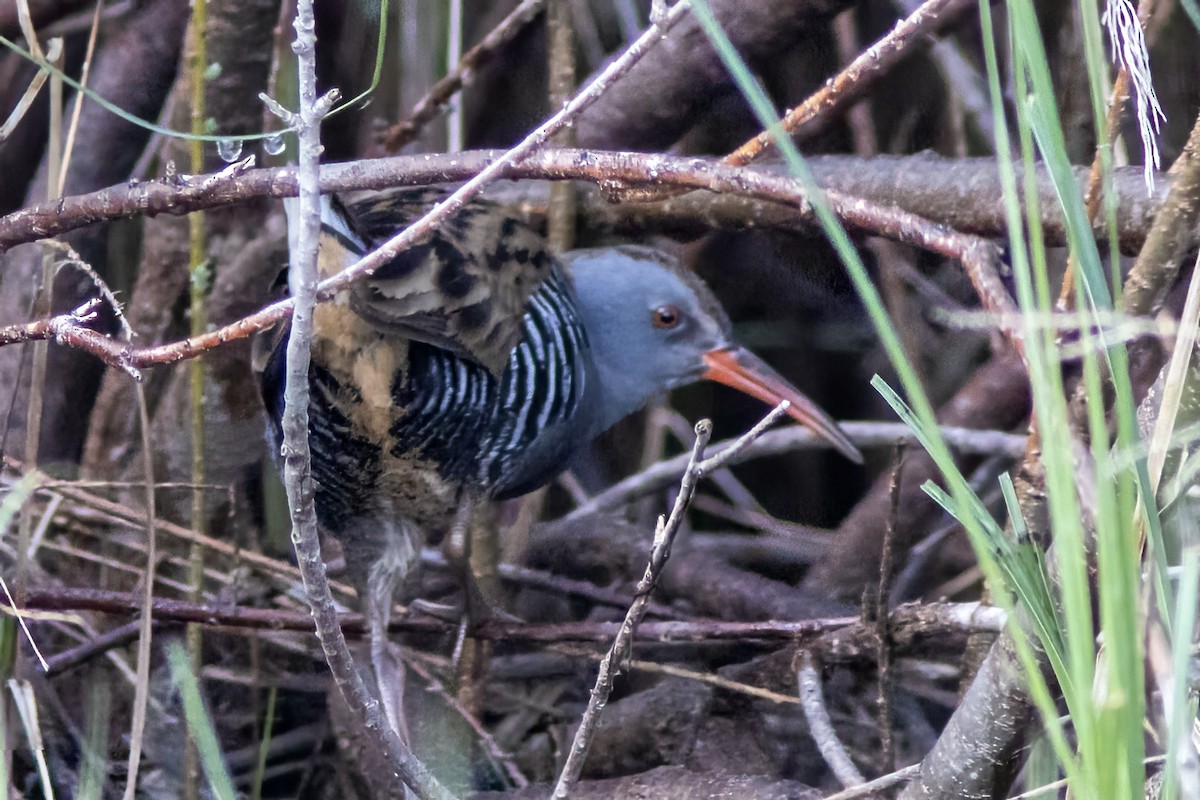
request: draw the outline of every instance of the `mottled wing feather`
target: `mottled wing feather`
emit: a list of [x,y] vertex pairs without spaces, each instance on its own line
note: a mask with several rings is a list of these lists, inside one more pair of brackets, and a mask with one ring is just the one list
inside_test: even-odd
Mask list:
[[[543,237],[531,228],[504,213],[501,206],[487,201],[475,201],[449,220],[426,241],[406,250],[357,287],[353,296],[354,309],[375,327],[437,346],[480,363],[499,375],[522,334],[522,320],[529,299],[556,264]],[[414,221],[449,193],[440,189],[404,189],[374,194],[346,206],[351,226],[368,246],[378,246]]]

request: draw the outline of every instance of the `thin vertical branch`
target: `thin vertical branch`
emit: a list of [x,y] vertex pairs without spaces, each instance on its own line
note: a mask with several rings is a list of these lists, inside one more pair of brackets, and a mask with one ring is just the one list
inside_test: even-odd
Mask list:
[[[57,186],[57,196],[61,196],[65,190],[65,180],[68,173],[85,95],[83,91],[78,91],[74,100],[64,148],[63,163]],[[97,0],[93,13],[86,50],[79,78],[79,87],[87,87],[98,35],[100,19],[105,0]]]
[[[449,65],[457,65],[461,59],[463,36],[463,0],[450,0],[449,8],[447,61]],[[449,152],[461,152],[465,146],[463,96],[460,92],[450,99],[447,119]]]
[[[552,109],[562,108],[574,92],[576,79],[573,20],[571,0],[550,0],[547,10],[547,28],[549,47],[549,101]],[[559,253],[569,250],[573,245],[576,211],[576,195],[574,185],[566,181],[553,183],[550,188],[547,224],[548,239],[552,250]],[[556,134],[554,144],[561,147],[573,147],[575,142],[574,128],[568,128]]]
[[696,436],[687,468],[682,479],[679,493],[669,518],[659,517],[649,563],[635,590],[634,599],[610,648],[601,663],[593,690],[552,796],[556,800],[565,800],[572,786],[579,778],[603,709],[611,693],[615,677],[631,654],[632,640],[670,553],[674,538],[682,523],[700,477],[700,466],[712,432],[711,421],[701,420],[695,427]]
[[[32,368],[26,412],[26,434],[24,460],[30,475],[38,466],[44,395],[48,358],[48,341],[35,343],[32,352]],[[50,121],[46,155],[48,168],[47,200],[56,199],[61,180],[62,132],[62,80],[57,74],[50,77]],[[23,600],[36,515],[31,495],[22,506],[19,519],[14,582],[17,598]],[[51,308],[54,273],[54,257],[51,246],[44,246],[42,255],[41,286],[33,301],[33,319],[48,317]],[[18,7],[22,29],[32,52],[39,58],[44,57],[30,19],[28,4],[20,1]],[[12,777],[11,760],[7,737],[2,737],[5,751],[0,757],[3,761],[4,791],[8,792]],[[10,716],[8,704],[0,699],[0,727],[8,727]],[[62,66],[62,47],[52,46],[49,51],[57,68]],[[14,648],[20,648],[14,625],[9,624],[6,629],[13,634]],[[11,675],[20,675],[20,663],[18,659],[11,666]],[[12,401],[16,404],[16,385]],[[3,438],[7,438],[7,422]]]
[[548,0],[523,0],[520,4],[493,30],[467,52],[449,72],[432,87],[412,108],[409,118],[392,126],[379,137],[380,147],[384,152],[394,153],[418,137],[423,127],[443,113],[453,96],[463,88],[472,73],[476,73],[490,61],[530,23],[542,10]]
[[316,294],[319,221],[319,192],[320,124],[337,98],[336,90],[318,98],[316,82],[316,42],[313,0],[298,0],[295,23],[296,39],[293,48],[298,58],[299,108],[293,119],[299,145],[298,182],[300,191],[290,278],[295,305],[286,354],[285,410],[282,418],[284,477],[292,523],[292,539],[319,641],[337,687],[363,732],[379,747],[393,781],[392,794],[402,795],[406,785],[423,798],[449,798],[453,797],[404,744],[385,719],[377,699],[367,689],[355,665],[341,629],[321,555],[316,518],[308,436],[309,370]]
[[[1126,69],[1121,66],[1114,84],[1106,115],[1104,138],[1097,147],[1090,170],[1085,191],[1085,207],[1089,222],[1094,226],[1100,213],[1102,199],[1103,157],[1103,148],[1112,148],[1120,132],[1119,128],[1124,109],[1129,97],[1129,77]],[[1074,308],[1074,276],[1077,269],[1078,254],[1072,249],[1068,251],[1067,263],[1057,303],[1058,311],[1068,311]]]
[[[189,376],[192,456],[191,463],[191,479],[194,485],[191,495],[191,526],[197,536],[189,547],[189,581],[193,602],[202,599],[204,551],[199,538],[207,535],[204,507],[205,459],[205,427],[204,412],[205,380],[204,357],[189,361]],[[192,8],[190,76],[191,86],[191,133],[205,134],[206,103],[205,95],[207,60],[207,0],[193,0]],[[196,212],[188,216],[190,253],[189,308],[190,336],[203,335],[207,326],[205,303],[207,276],[204,212]],[[200,765],[196,743],[190,735],[186,740],[184,756],[184,792],[187,800],[199,800]],[[192,674],[200,674],[202,639],[200,625],[192,624],[186,628],[186,641]],[[188,144],[190,168],[194,175],[204,170],[204,145],[200,139],[192,139]]]
[[[43,393],[48,361],[48,342],[38,342],[33,347],[31,380],[26,416],[26,438],[24,459],[30,470],[37,467],[42,423]],[[62,169],[62,118],[63,84],[61,78],[56,74],[50,77],[50,121],[47,148],[47,200],[56,200]],[[32,533],[35,516],[31,505],[22,510],[18,532],[18,545],[15,586],[18,598],[23,594]],[[52,306],[54,274],[54,255],[51,247],[46,246],[42,255],[41,285],[33,305],[33,319],[48,317]],[[32,48],[40,55],[35,32],[28,20],[23,20],[26,35]],[[59,59],[53,66],[61,68],[63,60],[59,49]]]
[[890,599],[893,574],[893,553],[897,523],[899,518],[904,465],[904,444],[900,443],[896,449],[895,463],[889,488],[890,505],[880,558],[880,574],[872,609],[876,625],[876,658],[878,674],[879,697],[878,720],[880,728],[880,743],[883,759],[883,770],[890,773],[895,767],[895,747],[892,727],[891,686],[891,648]]

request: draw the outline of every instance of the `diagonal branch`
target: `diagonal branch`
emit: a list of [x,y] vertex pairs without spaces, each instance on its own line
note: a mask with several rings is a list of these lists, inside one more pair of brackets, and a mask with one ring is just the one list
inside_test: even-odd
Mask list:
[[468,83],[471,75],[487,64],[533,20],[541,13],[546,4],[546,0],[524,0],[477,44],[466,53],[452,71],[436,82],[416,104],[407,119],[390,127],[380,135],[380,146],[384,152],[394,153],[417,138],[423,128],[443,113],[452,97]]
[[[958,20],[964,11],[977,5],[976,0],[927,0],[911,15],[897,23],[891,31],[864,51],[841,71],[799,105],[789,110],[778,123],[791,136],[798,135],[853,103],[880,78],[888,74],[892,68],[910,55],[932,35],[939,33]],[[771,131],[763,131],[723,158],[724,163],[735,166],[748,164],[770,150],[772,138]]]

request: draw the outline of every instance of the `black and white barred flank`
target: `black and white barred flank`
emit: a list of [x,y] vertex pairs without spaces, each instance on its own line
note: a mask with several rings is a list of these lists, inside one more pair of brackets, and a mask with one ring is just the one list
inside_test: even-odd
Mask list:
[[[567,452],[567,437],[553,435],[573,417],[583,396],[587,341],[567,278],[558,267],[532,296],[523,319],[523,336],[510,355],[506,368],[498,378],[482,365],[440,348],[418,342],[411,343],[407,370],[398,376],[392,392],[400,406],[408,409],[390,431],[395,438],[394,455],[415,452],[435,463],[441,476],[467,484],[495,496],[519,495],[545,478],[526,469],[532,449]],[[559,459],[546,462],[556,471],[562,468]]]

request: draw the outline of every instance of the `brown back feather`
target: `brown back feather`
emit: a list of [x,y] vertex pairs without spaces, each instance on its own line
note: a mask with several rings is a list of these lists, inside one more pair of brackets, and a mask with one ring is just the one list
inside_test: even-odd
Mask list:
[[[503,213],[500,205],[483,200],[472,202],[425,241],[406,250],[355,288],[352,297],[354,310],[375,327],[441,347],[478,362],[499,375],[522,333],[522,320],[529,298],[558,262],[549,252],[544,237],[523,223]],[[435,203],[447,197],[446,189],[403,189],[371,194],[344,207],[351,227],[369,248],[378,246],[424,214]]]

